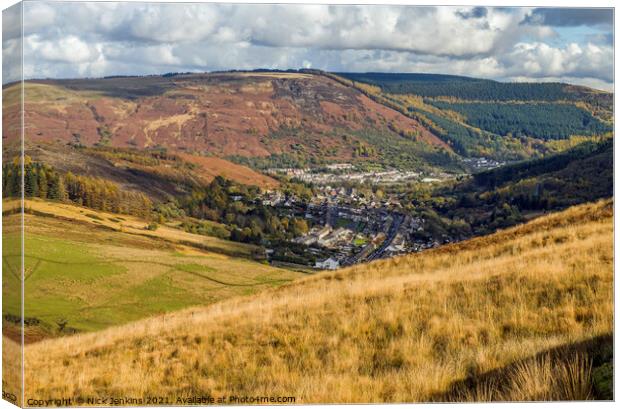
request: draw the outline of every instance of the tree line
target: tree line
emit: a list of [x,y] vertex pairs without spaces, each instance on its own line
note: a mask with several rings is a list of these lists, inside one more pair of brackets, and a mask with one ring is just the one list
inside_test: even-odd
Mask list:
[[396,94],[413,94],[425,97],[439,97],[450,96],[468,100],[502,101],[521,100],[534,101],[581,100],[579,93],[573,91],[569,85],[561,83],[507,83],[467,77],[433,74],[363,73],[338,73],[339,76],[352,80],[379,86],[384,92]]
[[[258,187],[242,185],[218,176],[208,185],[194,186],[191,194],[175,198],[170,198],[170,202],[154,204],[146,195],[140,192],[126,190],[114,182],[96,177],[59,172],[50,165],[33,161],[30,157],[24,156],[23,190],[25,198],[38,198],[60,202],[70,203],[106,212],[133,215],[152,221],[152,228],[156,228],[157,224],[172,220],[181,220],[181,228],[193,233],[218,237],[235,241],[260,244],[265,240],[286,240],[307,233],[309,226],[303,218],[290,217],[271,206],[263,205],[260,199],[262,193]],[[3,197],[21,197],[22,175],[19,159],[3,165],[2,179]],[[282,194],[308,200],[313,194],[311,189],[303,183],[283,182],[281,189]],[[214,221],[221,224],[210,224],[202,220]]]
[[[303,219],[285,216],[280,217],[276,209],[271,206],[263,205],[257,197],[261,194],[257,187],[247,186],[238,184],[217,175],[210,184],[193,190],[192,194],[178,200],[178,207],[183,210],[185,214],[194,218],[210,220],[227,225],[230,229],[230,239],[236,241],[261,244],[264,240],[276,240],[289,239],[303,234],[308,231],[308,223]],[[292,184],[286,188],[290,193],[307,194],[304,189]]]
[[[76,175],[70,172],[63,175],[49,165],[32,161],[31,157],[25,156],[24,161],[23,191],[24,197],[31,198],[36,197],[56,201],[72,203],[97,210],[133,215],[149,219],[151,215],[153,204],[147,196],[139,192],[124,190],[117,183],[95,177]],[[21,181],[22,175],[19,160],[4,164],[2,173],[3,197],[21,197]]]

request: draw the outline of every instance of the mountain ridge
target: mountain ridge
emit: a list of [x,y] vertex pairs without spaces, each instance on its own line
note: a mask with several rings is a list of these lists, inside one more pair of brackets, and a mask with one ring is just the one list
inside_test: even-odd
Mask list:
[[[463,170],[462,158],[480,155],[513,160],[543,155],[550,150],[546,134],[561,140],[581,133],[597,135],[610,128],[604,120],[610,111],[607,93],[587,93],[583,87],[564,85],[559,92],[555,84],[507,84],[537,95],[555,89],[546,100],[560,122],[575,112],[593,116],[589,124],[570,123],[560,136],[551,130],[537,131],[544,124],[537,118],[528,126],[506,122],[497,134],[495,128],[484,129],[488,116],[496,114],[497,106],[486,110],[470,105],[467,109],[477,109],[478,118],[470,121],[454,102],[427,100],[427,96],[409,93],[408,87],[415,91],[416,81],[402,80],[407,74],[381,74],[381,78],[389,78],[405,87],[406,93],[380,88],[386,84],[351,73],[339,75],[315,70],[280,71],[259,70],[193,74],[167,74],[163,76],[119,77],[92,79],[32,80],[25,84],[25,102],[28,142],[47,141],[103,146],[147,148],[160,147],[243,162],[243,158],[265,158],[269,164],[288,163],[294,167],[314,166],[326,163],[344,162],[421,170]],[[500,82],[434,74],[408,74],[412,78],[427,75],[421,83],[435,93],[465,83],[484,86],[476,92],[505,93],[493,87]],[[571,112],[561,107],[557,100],[557,92],[570,97]],[[2,90],[9,96],[7,116],[18,107],[10,104],[14,86]],[[508,107],[517,113],[527,108],[525,104]],[[531,117],[524,111],[521,122]]]

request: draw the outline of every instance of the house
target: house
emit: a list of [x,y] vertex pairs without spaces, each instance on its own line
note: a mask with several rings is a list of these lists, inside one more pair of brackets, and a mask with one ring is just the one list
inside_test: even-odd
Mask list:
[[330,226],[328,225],[327,225],[317,232],[317,237],[318,239],[322,239],[326,237],[327,235],[331,233],[332,230]]
[[339,261],[334,259],[330,257],[330,258],[327,259],[321,262],[322,261],[317,261],[315,264],[315,268],[325,269],[330,270],[334,270],[338,268],[339,268]]
[[334,164],[330,164],[325,167],[331,170],[339,170],[352,169],[354,166],[352,164],[344,163],[338,163]]
[[276,192],[274,193],[269,195],[264,199],[262,200],[262,204],[266,206],[274,206],[278,204],[283,201],[283,196],[280,192]]

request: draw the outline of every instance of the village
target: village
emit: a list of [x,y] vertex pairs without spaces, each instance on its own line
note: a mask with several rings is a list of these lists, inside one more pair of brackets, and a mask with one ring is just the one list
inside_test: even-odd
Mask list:
[[359,171],[353,164],[345,163],[328,164],[321,168],[271,168],[266,171],[267,174],[286,176],[319,186],[334,184],[349,183],[362,184],[366,183],[379,184],[393,184],[404,183],[410,181],[420,181],[426,183],[436,182],[452,178],[454,175],[442,172],[440,173],[430,172],[426,174],[421,172],[407,171],[393,169],[377,171]]
[[345,186],[337,181],[348,176],[357,180],[363,177],[373,180],[401,180],[405,178],[413,178],[426,183],[445,179],[448,175],[436,175],[436,179],[429,176],[422,178],[419,173],[394,171],[359,173],[337,173],[350,171],[352,167],[347,164],[328,165],[335,173],[316,173],[312,171],[300,169],[288,169],[286,174],[313,184],[316,193],[308,203],[292,195],[286,195],[278,190],[267,193],[262,197],[262,204],[278,208],[280,213],[296,217],[303,217],[310,227],[307,233],[292,240],[291,246],[284,246],[280,242],[278,251],[267,249],[268,258],[275,261],[282,252],[282,247],[287,247],[286,259],[296,258],[317,269],[334,269],[354,264],[422,250],[438,246],[450,240],[443,238],[429,238],[423,235],[425,219],[406,214],[398,195],[388,195],[382,196],[363,194],[355,187]]
[[500,167],[505,165],[509,162],[499,161],[483,157],[473,157],[471,158],[465,158],[461,161],[471,168],[476,171],[488,170]]

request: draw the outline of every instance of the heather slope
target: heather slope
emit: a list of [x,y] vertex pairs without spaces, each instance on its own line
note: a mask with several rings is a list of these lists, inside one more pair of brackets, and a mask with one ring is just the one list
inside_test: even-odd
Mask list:
[[[272,155],[299,157],[297,161],[390,160],[388,153],[383,151],[384,145],[399,145],[409,156],[401,158],[401,162],[413,161],[412,167],[454,165],[450,147],[415,120],[370,99],[354,88],[343,85],[323,75],[292,73],[254,73],[221,73],[147,77],[30,81],[25,84],[25,121],[29,124],[26,139],[32,142],[49,141],[86,145],[146,148],[159,147],[218,157],[268,157]],[[12,96],[15,86],[4,91]],[[16,104],[6,109],[18,109]]]
[[[26,132],[26,141],[70,143],[87,146],[132,147],[140,149],[162,148],[228,159],[258,168],[295,166],[302,167],[345,161],[367,166],[394,167],[403,169],[463,171],[466,167],[460,157],[491,157],[502,160],[525,159],[564,149],[576,138],[587,139],[609,133],[612,128],[612,94],[565,84],[534,84],[507,83],[452,76],[414,74],[366,74],[344,73],[337,75],[315,70],[301,70],[297,72],[266,71],[177,74],[159,76],[27,81],[24,88]],[[4,87],[7,102],[4,116],[17,115],[17,85]]]

